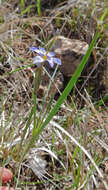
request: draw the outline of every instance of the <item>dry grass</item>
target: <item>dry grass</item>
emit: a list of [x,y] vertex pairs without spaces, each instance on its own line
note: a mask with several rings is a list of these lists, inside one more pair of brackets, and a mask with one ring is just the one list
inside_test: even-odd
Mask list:
[[[107,180],[108,182],[108,113],[107,102],[103,102],[103,105],[96,108],[94,103],[106,94],[108,87],[108,68],[107,66],[108,62],[107,58],[108,54],[107,41],[108,43],[107,25],[96,45],[96,64],[80,88],[75,88],[69,98],[62,106],[58,113],[54,117],[35,144],[26,155],[24,160],[20,162],[21,157],[31,136],[31,132],[33,128],[33,121],[31,121],[21,148],[20,150],[19,147],[24,132],[33,102],[32,94],[33,90],[33,80],[36,67],[28,67],[22,70],[22,66],[27,66],[32,63],[32,54],[29,50],[30,45],[37,46],[42,45],[44,48],[48,46],[49,39],[58,34],[62,35],[66,37],[85,40],[89,45],[94,36],[99,18],[105,10],[105,3],[98,0],[91,3],[87,1],[74,1],[70,0],[66,1],[53,1],[56,3],[51,5],[50,0],[46,2],[41,1],[41,10],[43,14],[41,17],[37,16],[37,10],[35,5],[35,1],[32,1],[33,7],[27,12],[21,15],[19,2],[15,0],[16,1],[7,1],[0,6],[0,16],[1,20],[0,29],[0,110],[0,158],[1,164],[11,169],[14,175],[13,181],[9,184],[17,189],[25,189],[29,190],[42,189],[61,189],[65,190],[74,189],[80,190],[83,189],[87,190],[108,189]],[[49,100],[46,100],[44,109],[42,111],[42,103],[43,97],[41,94],[37,100],[37,117],[40,118],[40,113],[44,115],[44,110]],[[23,11],[31,4],[26,0]],[[46,112],[48,112],[55,102],[54,98],[53,101]],[[96,162],[97,169],[93,164],[92,160]],[[108,18],[105,18],[104,24],[108,22]],[[17,68],[19,70],[8,75],[9,72],[16,71]],[[83,93],[79,90],[83,87],[84,88]],[[87,82],[90,77],[93,79]],[[93,76],[90,75],[94,72]],[[49,6],[47,10],[47,5]]]

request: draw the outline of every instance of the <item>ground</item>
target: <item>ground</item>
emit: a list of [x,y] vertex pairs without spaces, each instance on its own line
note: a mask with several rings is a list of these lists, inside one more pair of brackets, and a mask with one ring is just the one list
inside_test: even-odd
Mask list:
[[[89,46],[95,35],[100,18],[107,8],[107,1],[103,2],[98,0],[89,2],[87,1],[75,1],[70,0],[62,1],[58,0],[36,1],[25,1],[9,0],[1,3],[0,8],[0,98],[0,150],[0,159],[1,165],[10,168],[15,178],[8,184],[16,189],[25,189],[29,190],[36,189],[61,189],[65,190],[72,189],[84,189],[89,190],[104,189],[108,189],[107,181],[108,181],[108,102],[108,59],[108,28],[107,24],[108,18],[108,14],[105,18],[103,24],[104,29],[96,43],[92,53],[93,59],[90,63],[89,67],[85,68],[84,74],[79,79],[69,95],[53,118],[34,143],[32,143],[33,134],[36,133],[34,126],[41,123],[48,114],[56,102],[67,85],[72,76],[66,76],[58,69],[55,78],[49,78],[48,72],[52,76],[55,70],[49,70],[48,66],[44,67],[40,86],[37,92],[37,99],[33,96],[34,88],[34,79],[37,68],[32,64],[34,55],[29,49],[32,46],[38,47],[41,46],[50,51],[49,41],[53,38],[59,35],[71,40],[76,39],[85,43]],[[33,104],[36,109],[35,116],[33,116]],[[49,84],[52,79],[53,81],[49,90]],[[47,93],[49,93],[45,100],[44,98]],[[29,148],[29,141],[31,143]]]

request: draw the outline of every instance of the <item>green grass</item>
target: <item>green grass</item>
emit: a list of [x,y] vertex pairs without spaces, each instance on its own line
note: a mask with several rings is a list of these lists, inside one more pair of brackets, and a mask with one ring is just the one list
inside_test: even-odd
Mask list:
[[[34,103],[34,107],[33,107],[29,117],[28,123],[32,116],[33,114],[34,116],[34,126],[32,136],[28,144],[25,148],[25,149],[22,159],[30,149],[30,148],[34,146],[35,142],[38,140],[39,136],[43,131],[48,124],[49,124],[53,117],[58,111],[61,105],[64,101],[65,100],[77,81],[88,59],[92,51],[94,46],[102,31],[102,30],[98,32],[97,32],[92,42],[91,43],[89,48],[86,54],[78,67],[76,71],[69,82],[62,94],[54,106],[48,114],[48,115],[45,121],[42,120],[45,118],[40,118],[40,122],[39,120],[37,124],[36,121],[36,101],[35,103],[36,98],[35,96]],[[76,145],[84,152],[91,161],[94,166],[98,172],[100,176],[100,177],[104,178],[103,177],[99,169],[92,158],[88,153],[72,136],[70,137],[69,134],[68,135]],[[77,173],[74,186],[77,188],[79,183],[80,176],[81,164],[78,165]]]
[[38,15],[39,16],[41,16],[41,11],[40,0],[36,0],[37,9]]
[[76,71],[69,82],[59,99],[55,105],[51,110],[48,115],[48,116],[44,122],[42,124],[40,120],[40,122],[36,129],[35,135],[34,133],[31,141],[28,147],[30,147],[32,143],[33,145],[34,143],[38,138],[40,134],[41,134],[45,127],[46,127],[53,117],[57,112],[59,109],[61,105],[64,101],[65,100],[77,81],[81,73],[82,72],[85,65],[90,55],[97,40],[99,38],[100,32],[96,33],[96,34],[87,52],[82,61],[78,67]]
[[[19,114],[17,114],[17,121],[14,127],[15,113],[13,115],[14,97],[9,106],[7,115],[5,118],[6,95],[3,91],[1,96],[2,102],[0,112],[0,116],[1,118],[0,123],[2,131],[0,138],[4,140],[0,150],[3,151],[4,157],[3,165],[8,164],[10,160],[14,159],[20,166],[26,158],[31,149],[35,147],[35,144],[41,136],[44,140],[43,132],[47,129],[48,125],[52,126],[51,137],[51,146],[49,142],[44,145],[49,145],[47,153],[49,153],[52,157],[51,163],[53,167],[52,172],[50,175],[51,179],[49,177],[49,183],[51,183],[56,187],[62,187],[59,185],[69,182],[69,170],[71,173],[71,186],[70,184],[64,189],[78,189],[82,185],[85,190],[90,179],[96,170],[99,177],[103,182],[107,190],[107,186],[99,167],[100,163],[104,163],[102,162],[105,161],[100,159],[101,156],[97,152],[91,155],[87,152],[85,144],[89,144],[93,137],[92,133],[84,143],[84,133],[82,136],[81,128],[81,124],[83,120],[83,116],[84,110],[76,110],[75,104],[75,100],[73,97],[73,103],[70,107],[72,112],[75,112],[76,116],[75,121],[72,117],[72,113],[69,116],[71,121],[68,123],[68,113],[67,98],[69,94],[74,87],[77,82],[92,51],[96,43],[103,31],[106,26],[103,22],[108,12],[107,7],[104,12],[99,21],[97,28],[97,32],[94,37],[91,43],[87,52],[77,69],[59,98],[57,102],[54,102],[53,97],[48,103],[47,101],[48,93],[51,87],[52,82],[56,73],[56,68],[54,73],[50,81],[47,92],[41,103],[41,108],[38,116],[37,95],[37,91],[40,84],[41,78],[41,74],[42,70],[35,72],[34,81],[34,87],[31,99],[32,103],[27,114],[23,113],[23,117],[21,117],[19,109]],[[21,135],[21,140],[10,149],[9,156],[4,141],[14,143],[14,136],[17,130],[20,134],[20,126],[22,130],[22,127],[24,124],[24,129]],[[29,63],[29,65],[23,66],[12,71],[0,77],[0,79],[6,78],[9,76],[14,76],[28,68],[32,67],[34,65]],[[79,136],[77,137],[73,134],[69,133],[67,123],[70,126],[72,126],[73,119],[74,120],[75,128],[78,128]],[[32,5],[31,5],[26,8],[24,6],[26,1],[21,0],[21,14],[29,13],[31,11]],[[65,104],[65,118],[63,115],[62,119],[53,119],[57,115],[61,108],[63,103]],[[97,108],[103,104],[108,100],[108,94],[102,99],[94,104],[95,108]],[[18,183],[21,188],[21,184],[29,185],[33,182],[21,182],[16,176],[15,178],[15,184],[19,180]],[[36,3],[37,8],[38,16],[41,16],[40,0],[37,0]],[[59,140],[62,144],[61,148],[57,147],[56,143],[57,131],[59,134]],[[89,168],[84,174],[84,162],[86,158],[88,162]],[[56,168],[56,163],[56,159],[60,164],[61,174],[57,173]],[[59,27],[60,23],[60,19],[61,18],[57,17],[56,23]],[[33,124],[32,132],[28,133],[30,130],[31,124]],[[38,181],[34,184],[40,184],[45,182]],[[25,63],[30,61],[24,59]],[[73,147],[74,144],[74,148],[73,150],[69,147]],[[76,24],[74,29],[77,30]],[[97,128],[97,134],[101,134],[99,133]],[[95,131],[93,135],[96,135]],[[71,156],[67,154],[71,153]],[[66,165],[66,168],[62,166]],[[88,109],[90,110],[90,106]],[[91,113],[87,113],[88,115]],[[9,127],[11,124],[11,128]],[[65,161],[63,160],[68,159]],[[63,126],[66,125],[66,127]],[[42,141],[45,142],[45,140]]]

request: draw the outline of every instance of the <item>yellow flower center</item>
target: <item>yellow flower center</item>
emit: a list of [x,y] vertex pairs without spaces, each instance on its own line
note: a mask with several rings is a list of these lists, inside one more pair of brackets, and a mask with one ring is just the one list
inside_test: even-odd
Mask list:
[[46,62],[47,56],[47,55],[45,55],[42,57]]
[[45,54],[42,58],[44,59],[45,62],[47,59],[48,50],[47,52],[46,50],[46,56]]

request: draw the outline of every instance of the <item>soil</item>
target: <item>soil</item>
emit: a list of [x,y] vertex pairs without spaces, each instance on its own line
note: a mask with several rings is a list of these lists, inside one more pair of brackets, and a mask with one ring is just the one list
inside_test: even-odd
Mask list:
[[[6,129],[4,137],[6,142],[10,141],[12,136],[13,138],[9,149],[4,143],[3,154],[0,159],[2,164],[5,158],[7,166],[12,169],[16,179],[11,182],[11,187],[16,185],[17,172],[18,162],[17,154],[19,150],[19,142],[23,135],[21,134],[25,131],[24,124],[28,119],[28,114],[33,104],[32,100],[34,83],[34,75],[37,68],[35,65],[29,66],[33,60],[34,54],[29,51],[29,47],[33,46],[37,47],[41,46],[50,51],[54,51],[58,57],[62,60],[62,64],[58,69],[47,97],[45,104],[45,107],[51,97],[55,97],[55,101],[60,97],[61,93],[64,89],[76,70],[87,50],[95,34],[98,20],[95,16],[91,16],[93,6],[89,8],[82,4],[74,5],[74,2],[70,0],[63,1],[59,0],[41,0],[41,13],[39,17],[35,0],[30,1],[28,0],[25,1],[23,7],[21,7],[21,3],[17,0],[10,0],[9,2],[5,1],[0,7],[0,71],[0,94],[3,94],[0,97],[1,104],[5,111],[5,119],[9,120],[12,114],[12,128]],[[71,134],[75,136],[79,141],[79,128],[77,127],[78,123],[76,111],[77,109],[81,108],[81,114],[87,106],[87,114],[89,113],[88,104],[83,99],[81,95],[86,96],[84,89],[87,91],[93,104],[97,101],[103,98],[108,91],[108,61],[107,57],[108,53],[107,43],[108,39],[107,30],[104,30],[96,44],[92,53],[76,85],[69,95],[69,107],[72,103],[72,98],[73,96],[76,104],[76,110],[71,112],[67,113],[67,107],[61,108],[58,114],[58,118],[63,116],[67,116],[66,122],[64,120],[63,126]],[[56,189],[65,189],[72,185],[72,180],[69,173],[72,168],[69,168],[65,179],[62,179],[63,174],[65,173],[58,160],[57,161],[44,151],[40,151],[39,154],[43,160],[39,160],[43,163],[46,162],[43,168],[42,172],[48,171],[48,176],[45,174],[45,176],[52,180],[47,181],[47,178],[38,178],[41,176],[36,176],[36,173],[29,168],[31,161],[34,156],[35,149],[32,149],[22,164],[20,173],[21,187],[26,186],[29,182],[28,189],[52,189],[53,186]],[[107,140],[103,131],[104,128],[108,134],[107,120],[108,110],[106,109],[108,98],[106,98],[105,102],[101,103],[105,106],[104,110],[101,109],[100,113],[97,112],[94,107],[90,107],[93,113],[87,118],[87,122],[80,121],[82,137],[84,134],[84,129],[86,124],[87,137],[88,147],[91,153],[98,153],[103,160],[103,165],[105,173],[105,177],[108,174],[107,165],[105,161],[106,151],[100,144],[94,144],[94,140],[87,134],[96,133],[96,129],[100,130],[103,125],[102,132],[98,131],[100,139],[104,140],[107,146]],[[70,142],[68,147],[69,151],[69,155],[67,155],[65,144],[63,144],[62,137],[56,138],[55,132],[53,137],[52,132],[52,126],[48,126],[39,142],[37,142],[36,147],[40,147],[46,145],[42,141],[45,137],[50,145],[53,141],[53,138],[55,138],[56,145],[54,145],[59,157],[65,164],[70,166],[73,158],[72,154],[75,148]],[[55,67],[52,70],[46,62],[43,72],[42,79],[38,92],[37,101],[38,101],[37,112],[41,110],[41,103],[47,92],[49,83],[54,73]],[[57,38],[54,45],[51,50],[50,44],[51,40]],[[12,155],[12,162],[7,162],[8,158],[11,153]],[[60,184],[57,175],[61,175],[61,182]],[[62,123],[62,121],[56,117],[54,121],[58,121]],[[96,176],[97,181],[101,181],[96,172]],[[76,157],[75,168],[79,161]],[[30,137],[30,130],[27,135],[27,139]],[[0,114],[2,114],[3,109],[2,107]],[[63,154],[61,154],[60,150],[63,150]],[[86,167],[84,172],[88,172]],[[35,168],[35,163],[32,168]],[[23,70],[22,67],[26,67]],[[0,139],[2,142],[2,136]],[[22,117],[22,122],[20,121]],[[26,167],[28,163],[28,168]]]

